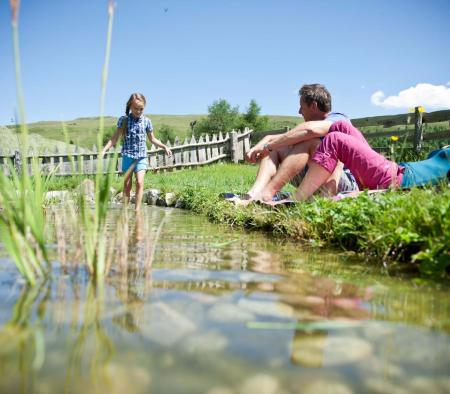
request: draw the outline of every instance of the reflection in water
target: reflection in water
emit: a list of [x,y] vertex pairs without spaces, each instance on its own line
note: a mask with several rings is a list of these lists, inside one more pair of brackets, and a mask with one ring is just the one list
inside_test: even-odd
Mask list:
[[[3,325],[0,330],[0,374],[2,381],[7,380],[16,373],[21,377],[16,386],[19,392],[29,392],[30,386],[27,377],[33,374],[33,371],[38,370],[42,367],[45,359],[45,353],[43,319],[45,315],[46,303],[50,295],[50,287],[48,282],[44,282],[39,286],[32,287],[28,285],[24,286],[15,304],[12,309],[12,314],[10,320]],[[0,382],[0,392],[2,385]]]
[[65,385],[65,392],[71,392],[74,385],[84,381],[86,373],[91,377],[91,384],[95,387],[108,387],[108,377],[106,372],[106,368],[111,360],[114,352],[114,346],[101,322],[103,316],[104,300],[103,288],[96,286],[91,280],[86,286],[86,292],[82,308],[82,315],[79,321],[71,321],[71,328],[67,334],[68,340],[70,337],[68,348],[68,355]]
[[[448,392],[448,378],[450,346],[448,317],[450,304],[448,291],[412,288],[389,278],[366,274],[352,277],[353,265],[343,272],[343,261],[333,254],[307,254],[298,244],[278,243],[256,234],[237,233],[227,228],[221,229],[183,211],[149,208],[136,217],[133,211],[111,210],[108,222],[110,233],[108,254],[110,267],[107,281],[97,287],[87,279],[78,250],[82,238],[75,228],[69,235],[70,217],[55,215],[56,241],[55,256],[61,263],[60,269],[55,269],[54,280],[33,288],[15,284],[16,276],[7,270],[8,263],[1,263],[0,282],[0,392],[132,392],[267,393],[368,392]],[[340,275],[321,275],[323,267]]]

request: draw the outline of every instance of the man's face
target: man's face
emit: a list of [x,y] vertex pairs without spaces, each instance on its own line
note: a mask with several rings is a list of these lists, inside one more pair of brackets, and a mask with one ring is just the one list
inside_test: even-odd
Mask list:
[[300,100],[299,115],[303,116],[304,120],[307,121],[311,120],[314,109],[314,102],[309,105],[307,104],[303,98],[304,97],[300,97]]

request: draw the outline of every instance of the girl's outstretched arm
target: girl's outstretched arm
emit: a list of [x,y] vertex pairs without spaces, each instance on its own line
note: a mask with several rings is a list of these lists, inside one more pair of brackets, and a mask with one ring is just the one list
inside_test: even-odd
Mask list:
[[172,151],[163,143],[158,139],[155,136],[153,132],[149,132],[151,133],[147,133],[147,135],[151,143],[159,147],[164,149],[166,153],[169,157],[172,156]]
[[123,132],[123,129],[119,128],[117,128],[115,133],[114,134],[108,141],[102,150],[101,155],[104,156],[109,149],[117,143],[117,141],[121,136]]

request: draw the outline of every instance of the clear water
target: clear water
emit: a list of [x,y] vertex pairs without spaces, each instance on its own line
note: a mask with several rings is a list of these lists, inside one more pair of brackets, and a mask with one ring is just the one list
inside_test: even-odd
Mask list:
[[[64,269],[56,260],[53,279],[34,289],[25,286],[4,251],[0,250],[0,393],[200,393],[219,394],[242,393],[450,393],[450,294],[448,285],[434,283],[417,285],[408,278],[392,277],[344,254],[312,251],[301,245],[278,240],[264,234],[243,232],[212,224],[186,211],[147,207],[137,222],[132,212],[126,229],[120,224],[118,211],[112,210],[109,225],[112,237],[127,241],[116,251],[109,277],[102,286],[93,286],[83,269]],[[58,256],[55,242],[55,261]]]

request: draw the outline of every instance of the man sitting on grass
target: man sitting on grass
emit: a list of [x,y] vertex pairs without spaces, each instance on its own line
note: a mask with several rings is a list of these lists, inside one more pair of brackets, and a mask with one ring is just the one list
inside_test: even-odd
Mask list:
[[[283,134],[277,135],[267,135],[262,139],[251,149],[246,153],[246,160],[252,163],[260,162],[259,168],[255,182],[249,191],[236,203],[244,205],[253,200],[271,201],[275,194],[289,181],[297,188],[308,170],[307,164],[321,142],[320,138],[326,134],[333,123],[339,121],[351,122],[343,113],[331,112],[331,96],[329,92],[322,84],[303,85],[299,91],[300,101],[299,114],[303,116],[305,122],[299,125]],[[352,174],[339,163],[320,190],[327,195],[334,195],[340,192],[349,191],[357,191],[358,187]]]

